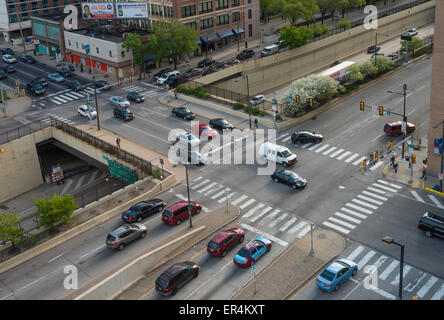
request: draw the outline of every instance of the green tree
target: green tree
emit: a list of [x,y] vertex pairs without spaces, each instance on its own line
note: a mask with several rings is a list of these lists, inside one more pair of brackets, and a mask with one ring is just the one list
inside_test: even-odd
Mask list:
[[285,28],[281,30],[279,40],[283,40],[285,44],[289,46],[291,49],[294,48],[299,47],[307,43],[313,36],[314,32],[312,28],[290,26],[290,25]]
[[75,203],[74,197],[70,195],[64,195],[62,196],[55,194],[49,201],[46,197],[36,199],[32,196],[31,198],[38,210],[39,218],[40,225],[44,227],[49,227],[54,228],[54,224],[59,221],[64,221],[67,226],[70,222],[72,213],[79,207]]
[[10,241],[13,247],[17,244],[21,242],[27,238],[23,229],[17,226],[21,222],[17,214],[2,213],[0,216],[0,238],[4,243]]
[[320,9],[317,4],[317,0],[299,0],[300,6],[302,11],[302,15],[304,18],[307,24],[307,26],[314,21],[313,17]]
[[124,48],[128,51],[132,51],[134,64],[139,66],[139,77],[140,77],[142,70],[143,56],[143,46],[142,41],[139,34],[131,33],[129,34],[128,34],[123,43],[122,46]]
[[268,23],[269,21],[269,15],[274,12],[273,9],[274,9],[274,5],[273,0],[260,0],[260,10],[263,12],[264,16],[265,23]]
[[350,72],[348,78],[349,76],[349,84],[354,84],[362,81],[364,78],[363,74],[361,72],[360,68],[358,64],[354,64],[346,68],[346,70],[349,72]]
[[289,19],[290,23],[292,26],[296,25],[298,20],[303,17],[304,17],[304,9],[301,2],[298,0],[287,0],[283,1],[285,2],[284,6],[283,6],[281,15],[286,18]]
[[336,0],[317,0],[317,4],[319,8],[320,14],[321,12],[321,24],[325,23],[324,22],[325,17],[328,11],[332,11],[334,12],[336,5]]
[[348,9],[355,8],[359,8],[365,5],[366,5],[366,0],[336,0],[336,8],[340,9],[342,12],[342,16],[344,19],[345,15],[345,10]]
[[344,30],[345,30],[351,26],[349,21],[346,17],[345,19],[341,20],[337,23],[336,22],[335,26],[344,28]]
[[[413,54],[413,58],[414,56],[414,51],[424,46],[423,40],[417,37],[412,37],[412,40],[409,41],[408,46],[408,52]],[[406,40],[401,40],[401,51],[404,51],[406,46]]]

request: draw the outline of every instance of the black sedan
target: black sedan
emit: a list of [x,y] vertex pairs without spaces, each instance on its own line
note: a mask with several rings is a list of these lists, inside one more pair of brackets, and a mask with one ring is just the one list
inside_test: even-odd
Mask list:
[[43,87],[49,86],[48,85],[48,83],[46,79],[42,77],[37,77],[33,79],[32,82],[37,83]]
[[7,76],[6,72],[4,72],[4,71],[0,69],[0,79],[4,79],[8,77]]
[[66,81],[65,83],[66,87],[75,91],[76,92],[80,91],[84,91],[85,89],[85,88],[80,82],[76,81]]
[[0,67],[2,71],[3,70],[6,73],[11,73],[16,72],[16,70],[14,66],[10,65],[5,65]]
[[182,76],[186,78],[190,79],[199,75],[200,75],[202,71],[200,69],[194,68],[190,68],[192,69],[189,69],[185,72],[184,72]]
[[307,180],[299,176],[295,173],[289,170],[279,170],[274,172],[271,176],[272,180],[276,182],[285,184],[290,186],[294,189],[298,189],[303,188],[307,185]]
[[153,81],[157,82],[157,79],[162,77],[169,72],[174,71],[174,70],[170,68],[165,68],[167,69],[164,69],[160,71],[153,76]]
[[106,90],[107,90],[111,89],[111,85],[106,81],[97,81],[95,85],[97,89]]
[[145,218],[155,213],[162,211],[166,205],[164,201],[160,199],[150,199],[152,200],[144,201],[140,202],[130,207],[129,209],[122,213],[122,218],[125,222],[129,223],[136,222],[141,222]]
[[203,59],[205,60],[201,60],[197,65],[197,67],[202,68],[209,66],[216,62],[215,60],[209,59]]
[[6,54],[10,55],[14,55],[14,53],[12,49],[8,48],[2,48],[1,50],[0,48],[0,52],[2,55],[6,55]]
[[217,119],[211,119],[209,122],[209,124],[212,128],[221,130],[230,129],[228,130],[233,130],[234,127],[224,119],[220,118],[215,118]]
[[180,117],[186,120],[194,120],[195,118],[195,114],[185,107],[180,107],[176,108],[173,108],[172,113],[173,116]]
[[62,68],[57,71],[61,76],[62,76],[66,78],[72,75],[72,74],[69,70],[65,68]]
[[296,144],[297,143],[308,143],[312,142],[315,143],[319,143],[323,140],[323,136],[317,132],[307,131],[303,130],[305,131],[297,131],[292,134],[291,137],[292,142]]
[[140,103],[144,101],[144,97],[140,94],[136,92],[129,92],[127,95],[127,100],[137,102],[135,103]]
[[21,59],[23,62],[31,64],[36,62],[34,58],[28,55],[25,55],[21,57]]
[[368,54],[378,52],[380,49],[380,47],[378,46],[372,46],[368,47],[367,53],[370,53]]

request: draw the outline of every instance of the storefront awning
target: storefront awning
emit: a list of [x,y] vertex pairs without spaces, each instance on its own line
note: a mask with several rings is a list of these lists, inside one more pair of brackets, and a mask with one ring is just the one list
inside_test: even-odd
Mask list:
[[155,54],[151,54],[143,58],[143,62],[148,62],[154,60],[154,58]]
[[204,43],[200,40],[197,40],[195,43],[200,46]]
[[221,39],[227,38],[235,35],[234,34],[232,31],[233,30],[226,29],[221,31],[220,31],[217,33],[218,35]]
[[233,33],[237,35],[238,33],[239,35],[245,33],[244,29],[242,27],[238,26],[238,27],[232,29]]
[[202,42],[206,43],[210,43],[218,40],[218,35],[217,37],[216,33],[209,33],[211,34],[204,35],[203,34],[200,38]]

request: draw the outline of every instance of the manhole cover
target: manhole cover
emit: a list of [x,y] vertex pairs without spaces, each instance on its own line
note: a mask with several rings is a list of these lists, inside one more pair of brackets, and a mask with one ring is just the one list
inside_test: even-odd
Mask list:
[[318,238],[321,239],[325,239],[326,237],[326,235],[321,233],[321,234],[318,235]]

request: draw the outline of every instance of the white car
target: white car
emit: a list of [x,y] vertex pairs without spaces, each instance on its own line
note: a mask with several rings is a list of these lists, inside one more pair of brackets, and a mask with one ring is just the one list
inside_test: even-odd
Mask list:
[[165,75],[164,76],[157,79],[157,83],[160,84],[164,84],[168,79],[170,77],[179,75],[181,73],[178,71],[172,71],[170,72],[169,72]]
[[255,106],[264,102],[265,100],[265,99],[264,95],[257,95],[250,99],[250,104],[254,106]]
[[130,102],[127,100],[121,97],[117,96],[114,96],[109,98],[110,103],[116,106],[121,107],[125,107],[125,108],[130,106]]
[[200,144],[200,139],[196,137],[193,133],[189,132],[180,132],[176,134],[176,142],[179,143],[180,146],[186,149],[188,144],[189,144],[192,146],[199,146]]
[[417,29],[413,29],[415,28],[408,30],[407,33],[408,36],[414,36],[418,34],[418,33]]
[[88,106],[86,105],[82,105],[78,106],[78,115],[88,119],[95,119],[97,116],[97,112],[93,109],[95,108],[90,107],[90,109],[88,112]]
[[8,54],[4,55],[3,56],[3,61],[7,63],[17,63],[17,59],[11,55],[6,55]]
[[48,79],[57,83],[64,82],[65,80],[66,79],[59,74],[57,73],[52,73],[48,75]]

